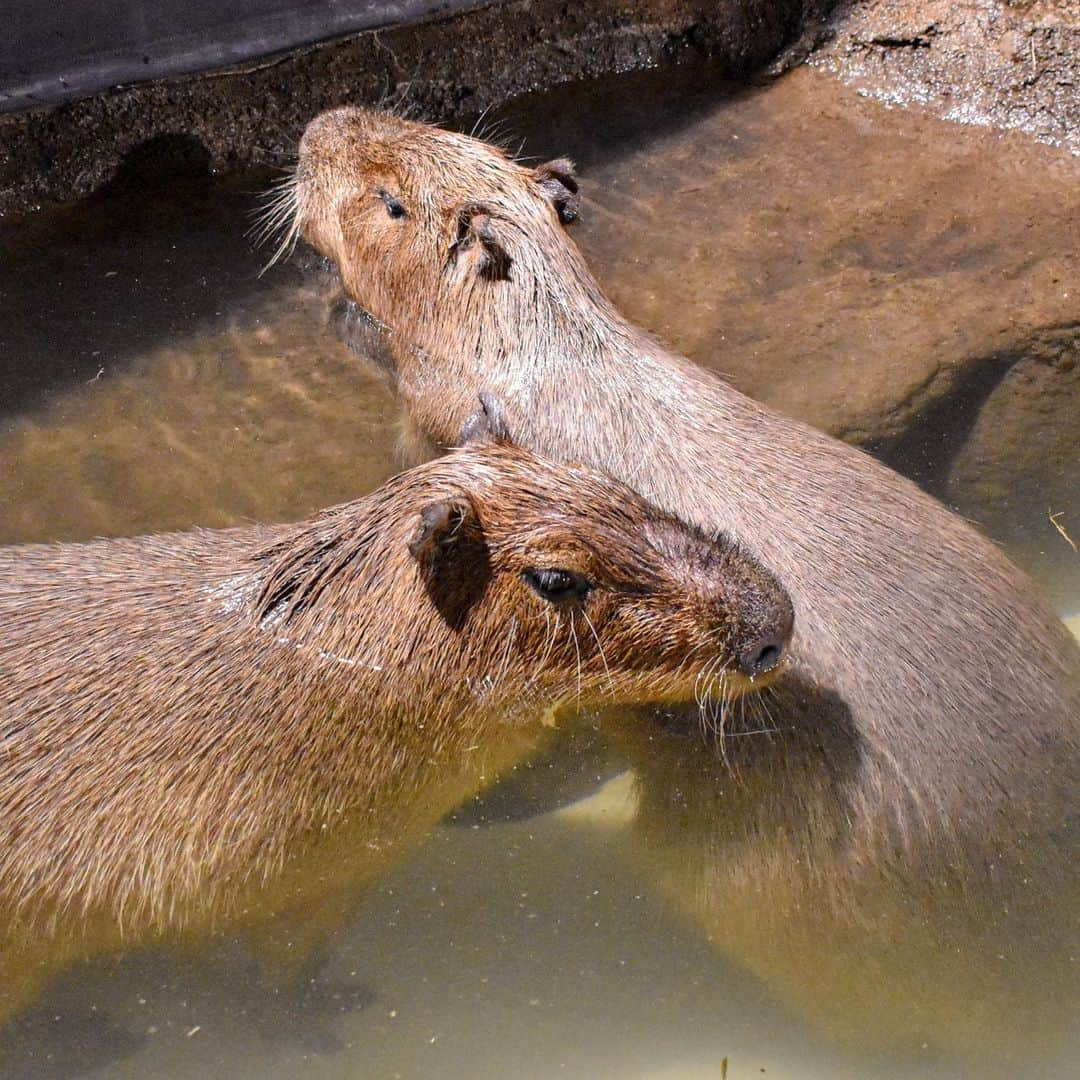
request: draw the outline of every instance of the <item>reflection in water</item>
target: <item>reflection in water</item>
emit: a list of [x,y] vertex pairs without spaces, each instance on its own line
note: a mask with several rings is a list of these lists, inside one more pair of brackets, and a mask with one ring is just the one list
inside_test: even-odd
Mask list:
[[[604,718],[587,770],[561,779],[557,756],[541,764],[528,797],[533,812],[630,762],[637,780],[618,813],[599,797],[571,811],[513,824],[439,829],[424,850],[373,893],[343,901],[325,966],[303,974],[314,993],[277,1004],[254,978],[250,945],[216,937],[199,955],[152,951],[85,968],[52,989],[3,1044],[24,1075],[55,1076],[113,1061],[100,1075],[368,1076],[714,1076],[727,1055],[731,1077],[960,1076],[956,1055],[975,1050],[1021,1075],[1062,1075],[1043,1043],[1075,994],[1061,937],[1070,903],[1035,912],[883,875],[846,890],[842,827],[821,807],[842,805],[845,772],[859,751],[837,715],[827,724],[728,739],[727,763],[696,735],[649,718]],[[1044,493],[1058,491],[1078,435],[1072,369],[1042,329],[1071,323],[1062,283],[1076,251],[1075,165],[1049,149],[959,129],[880,109],[809,75],[727,99],[705,71],[630,77],[522,103],[512,114],[538,156],[569,153],[582,164],[587,201],[582,246],[625,313],[763,399],[864,440],[877,432],[892,460],[993,527],[1068,610],[1080,609],[1080,565],[1045,521]],[[0,236],[0,341],[9,369],[0,397],[0,541],[71,539],[256,520],[288,520],[371,489],[397,468],[395,409],[378,373],[357,364],[326,327],[331,288],[293,264],[256,277],[263,258],[244,238],[255,181],[243,185],[175,182],[8,227]],[[1003,451],[985,432],[1021,412]],[[924,420],[920,404],[943,383],[953,388]],[[995,355],[985,379],[955,360]],[[272,1028],[301,1039],[268,1043]]]

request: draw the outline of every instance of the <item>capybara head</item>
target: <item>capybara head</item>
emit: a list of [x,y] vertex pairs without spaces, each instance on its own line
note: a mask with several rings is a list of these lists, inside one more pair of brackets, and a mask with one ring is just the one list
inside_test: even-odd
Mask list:
[[[534,167],[520,165],[499,148],[481,140],[366,108],[348,107],[325,112],[310,123],[301,141],[294,186],[287,194],[295,213],[294,226],[315,248],[338,264],[347,293],[378,319],[423,345],[425,333],[470,324],[472,318],[504,318],[509,329],[513,324],[512,296],[533,305],[547,294],[545,283],[554,266],[589,290],[592,280],[564,231],[578,215],[578,186],[571,163],[561,159]],[[552,253],[572,253],[572,260],[552,259]],[[497,301],[502,305],[497,316],[491,306]]]
[[[714,540],[662,512],[624,485],[593,469],[552,463],[511,445],[484,415],[469,424],[471,444],[392,480],[379,491],[382,538],[376,553],[358,530],[352,504],[326,512],[266,555],[255,613],[261,624],[298,645],[307,643],[334,657],[426,678],[421,694],[448,678],[495,704],[529,687],[544,701],[631,702],[739,694],[777,669],[792,629],[792,609],[786,593],[755,561],[725,539]],[[388,618],[392,627],[379,637],[363,631],[359,621]]]

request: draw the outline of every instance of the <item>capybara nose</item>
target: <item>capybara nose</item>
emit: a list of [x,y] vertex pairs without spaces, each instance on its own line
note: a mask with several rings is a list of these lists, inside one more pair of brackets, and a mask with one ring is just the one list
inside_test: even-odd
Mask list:
[[765,674],[774,669],[782,657],[786,640],[778,635],[769,634],[757,639],[741,651],[739,658],[739,665],[742,671],[751,678]]
[[786,601],[774,603],[769,617],[765,620],[765,626],[739,651],[738,658],[739,669],[750,678],[760,677],[774,670],[782,659],[793,629],[794,615],[791,605]]

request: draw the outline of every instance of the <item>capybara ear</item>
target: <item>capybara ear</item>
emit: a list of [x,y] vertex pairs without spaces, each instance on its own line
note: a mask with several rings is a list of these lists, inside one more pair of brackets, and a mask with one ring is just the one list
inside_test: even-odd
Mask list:
[[432,573],[441,561],[460,540],[464,539],[477,522],[475,509],[466,495],[446,497],[430,503],[421,509],[415,530],[408,544],[409,551],[425,570]]
[[534,174],[542,191],[555,207],[561,223],[568,225],[578,219],[580,207],[578,194],[579,188],[573,164],[569,159],[559,158],[536,167]]
[[463,491],[424,505],[419,513],[414,533],[408,546],[419,567],[421,581],[430,601],[452,629],[460,630],[472,609],[484,594],[492,575],[490,557],[481,523],[472,500]]
[[509,279],[509,272],[512,261],[501,238],[497,220],[489,207],[482,203],[470,202],[460,207],[457,213],[458,230],[455,248],[459,255],[475,259],[480,276],[488,280],[496,281]]
[[479,396],[480,408],[468,417],[462,426],[459,438],[459,445],[491,443],[502,445],[513,445],[501,403],[494,395],[487,391],[480,391]]

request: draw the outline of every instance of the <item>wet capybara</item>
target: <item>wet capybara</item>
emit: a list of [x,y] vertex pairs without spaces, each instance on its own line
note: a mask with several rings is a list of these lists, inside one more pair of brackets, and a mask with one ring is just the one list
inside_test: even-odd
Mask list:
[[599,472],[548,463],[472,425],[473,445],[396,477],[372,494],[299,523],[0,550],[0,985],[0,1016],[12,1013],[58,968],[75,957],[154,938],[196,935],[224,925],[289,925],[289,945],[300,954],[301,924],[373,876],[444,814],[537,744],[560,707],[740,693],[776,669],[791,629],[791,603],[773,579],[733,545],[702,536]]
[[[852,810],[861,756],[844,710],[817,699],[812,689],[787,682],[746,703],[748,719],[730,723],[724,754],[704,752],[697,718],[665,712],[630,719],[624,710],[606,716],[597,737],[607,749],[606,767],[617,760],[632,771],[619,790],[634,793],[621,817],[632,838],[630,852],[658,893],[702,932],[716,949],[758,980],[835,1045],[854,1076],[925,1075],[1000,1077],[1056,1075],[1076,1020],[1075,893],[1053,869],[1023,863],[1030,879],[994,881],[995,866],[979,890],[949,874],[915,874],[880,856],[872,874],[852,862],[847,827],[835,807]],[[491,793],[505,798],[518,787],[514,777]],[[857,873],[859,889],[836,887]]]
[[[931,879],[998,906],[1035,911],[1040,901],[1062,931],[1060,898],[1077,896],[1075,830],[1068,822],[1077,787],[1077,718],[1080,713],[1080,649],[1028,578],[984,537],[910,482],[851,446],[763,407],[632,326],[607,300],[566,230],[579,211],[578,181],[565,159],[531,168],[477,139],[363,108],[341,108],[316,117],[303,136],[292,194],[294,229],[339,267],[345,294],[366,311],[380,335],[379,361],[390,369],[413,425],[436,448],[450,444],[479,387],[488,387],[502,400],[514,439],[556,460],[583,460],[611,472],[675,515],[708,531],[732,534],[782,580],[797,611],[789,694],[824,704],[828,716],[800,709],[789,722],[820,727],[823,743],[839,730],[847,747],[842,784],[818,785],[818,758],[808,771],[790,756],[808,753],[805,744],[773,739],[736,778],[765,800],[781,799],[803,823],[782,854],[764,842],[744,848],[738,873],[766,875],[794,860],[815,868],[814,889],[801,902],[841,906],[872,923],[883,876],[899,905]],[[707,907],[723,910],[722,877],[716,875]],[[1075,923],[1067,931],[1075,954]]]

